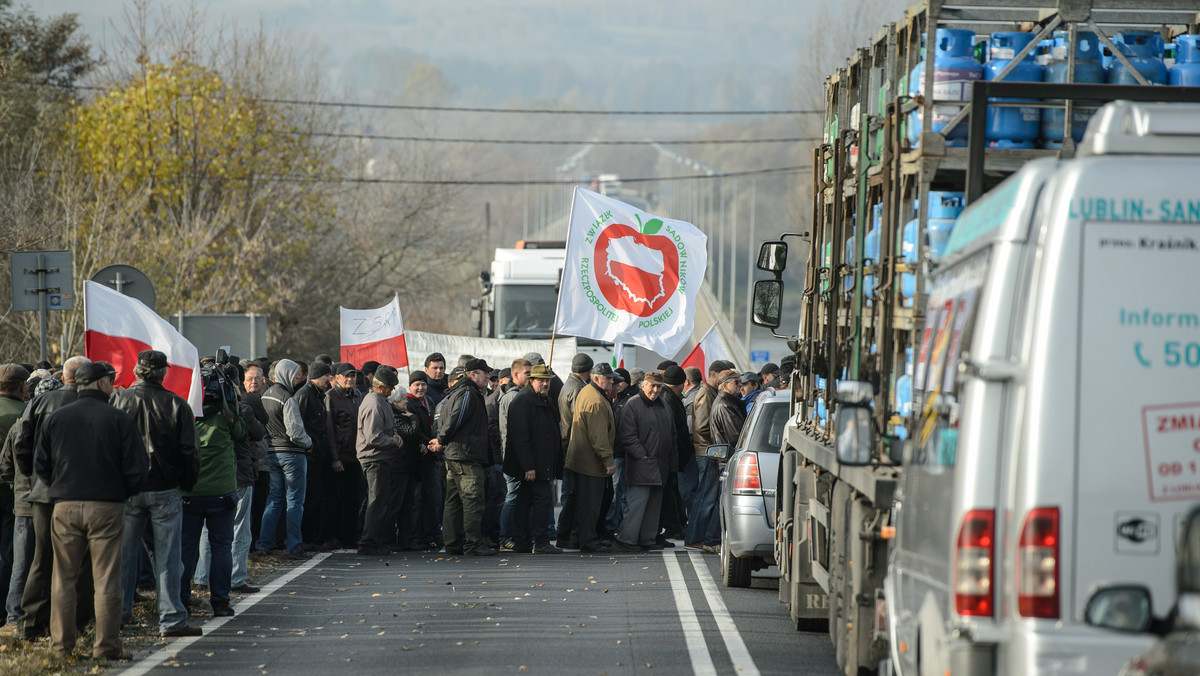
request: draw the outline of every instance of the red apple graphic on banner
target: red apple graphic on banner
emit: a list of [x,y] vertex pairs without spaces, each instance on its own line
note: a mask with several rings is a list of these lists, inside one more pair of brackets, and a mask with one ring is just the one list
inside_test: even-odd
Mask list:
[[597,237],[594,250],[595,272],[598,285],[605,299],[616,309],[623,310],[639,317],[648,317],[659,311],[670,299],[678,287],[680,274],[678,253],[674,241],[669,237],[657,234],[664,224],[660,219],[652,219],[640,228],[613,222]]

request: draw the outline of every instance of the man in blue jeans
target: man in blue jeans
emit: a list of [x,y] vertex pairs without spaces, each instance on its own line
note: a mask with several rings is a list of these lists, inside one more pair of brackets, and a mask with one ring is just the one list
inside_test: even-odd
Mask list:
[[114,393],[109,403],[134,417],[149,456],[150,471],[142,490],[125,502],[121,570],[123,593],[122,624],[133,622],[132,608],[145,528],[150,527],[154,545],[153,567],[157,590],[160,631],[164,637],[201,635],[200,628],[187,626],[187,609],[181,602],[179,586],[183,573],[181,556],[182,526],[181,490],[192,490],[198,478],[199,460],[193,411],[186,400],[162,386],[169,367],[165,353],[154,350],[140,352],[134,371],[138,381],[129,388]]
[[[709,367],[707,381],[701,385],[693,404],[694,423],[692,436],[695,455],[693,463],[687,467],[688,484],[695,487],[689,507],[685,541],[685,547],[716,553],[719,540],[719,517],[718,513],[720,464],[715,460],[706,456],[707,447],[713,444],[711,408],[718,395],[717,384],[734,371],[734,365],[726,360],[716,360]],[[710,523],[715,517],[718,527],[714,529]]]
[[313,444],[305,430],[299,408],[293,397],[296,387],[305,381],[297,363],[287,359],[281,359],[274,366],[274,383],[263,392],[261,399],[268,416],[267,431],[269,450],[270,486],[267,505],[263,515],[259,540],[255,547],[262,552],[270,549],[275,539],[280,518],[286,502],[286,539],[288,558],[303,558],[303,551],[301,527],[307,482],[307,453]]

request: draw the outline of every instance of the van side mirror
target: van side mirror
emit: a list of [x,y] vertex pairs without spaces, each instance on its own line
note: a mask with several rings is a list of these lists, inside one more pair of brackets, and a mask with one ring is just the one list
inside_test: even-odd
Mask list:
[[706,457],[714,459],[724,462],[728,458],[729,452],[729,446],[725,444],[718,445],[711,445],[706,448]]
[[872,383],[860,381],[842,381],[837,384],[837,397],[838,407],[834,417],[836,438],[836,452],[838,463],[849,466],[861,466],[870,464],[872,457],[872,449],[874,438],[872,412],[870,405],[874,392]]
[[778,274],[785,270],[788,250],[788,245],[782,241],[766,241],[761,245],[756,267],[761,270]]
[[1145,633],[1150,627],[1153,618],[1151,608],[1151,595],[1149,589],[1140,585],[1121,585],[1101,588],[1090,596],[1084,611],[1085,622],[1089,625],[1126,633]]
[[782,305],[783,282],[776,279],[756,281],[754,285],[752,323],[774,330],[780,326]]

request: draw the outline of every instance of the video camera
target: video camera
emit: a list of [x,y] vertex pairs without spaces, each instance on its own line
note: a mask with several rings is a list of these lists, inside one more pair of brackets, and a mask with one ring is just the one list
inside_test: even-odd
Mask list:
[[238,396],[235,383],[236,377],[231,371],[235,371],[236,367],[231,361],[227,351],[223,348],[219,348],[212,362],[204,364],[201,369],[203,396],[203,416],[207,417],[220,412],[225,413],[227,418],[231,417],[231,411],[237,410]]

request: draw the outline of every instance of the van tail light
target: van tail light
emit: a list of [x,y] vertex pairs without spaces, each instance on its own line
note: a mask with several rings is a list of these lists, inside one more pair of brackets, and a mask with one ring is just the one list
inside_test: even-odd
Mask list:
[[761,483],[759,473],[759,467],[756,453],[750,452],[742,455],[738,460],[734,475],[733,490],[739,492],[761,493]]
[[1016,573],[1017,577],[1018,609],[1021,615],[1027,617],[1057,619],[1060,615],[1059,579],[1060,531],[1060,517],[1058,508],[1037,508],[1030,511],[1024,522],[1019,540]]
[[954,587],[956,613],[966,616],[993,616],[994,509],[970,510],[964,517],[957,537]]

